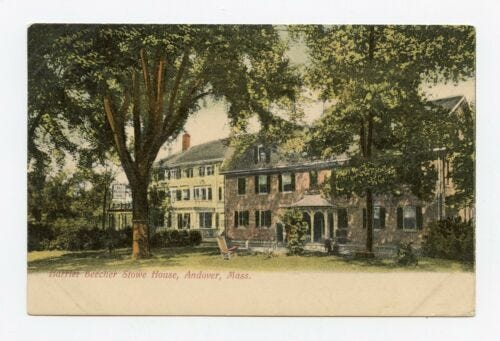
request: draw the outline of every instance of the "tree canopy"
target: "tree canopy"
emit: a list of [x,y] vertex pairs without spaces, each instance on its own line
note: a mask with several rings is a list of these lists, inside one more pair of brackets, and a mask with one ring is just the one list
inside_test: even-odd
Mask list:
[[[461,26],[364,26],[297,26],[290,28],[294,35],[303,39],[308,49],[310,64],[306,69],[306,75],[309,86],[319,92],[320,98],[334,103],[320,119],[312,133],[309,146],[311,152],[322,157],[346,154],[351,158],[349,166],[335,172],[331,184],[332,194],[355,194],[366,197],[368,215],[373,216],[373,194],[400,193],[405,189],[422,198],[428,198],[434,189],[435,177],[434,167],[431,161],[435,159],[434,148],[444,146],[447,126],[445,110],[428,102],[423,91],[423,84],[462,80],[473,76],[475,64],[475,35],[473,27]],[[372,219],[368,219],[367,240],[367,250],[372,251]]]
[[78,110],[65,106],[64,115],[76,120],[90,149],[100,153],[111,148],[117,153],[131,186],[133,201],[134,227],[134,256],[140,257],[149,255],[147,236],[147,190],[150,180],[152,165],[162,145],[176,138],[183,129],[188,117],[199,109],[204,98],[224,99],[229,104],[228,115],[232,125],[243,125],[248,117],[257,114],[263,126],[269,126],[275,119],[269,109],[271,104],[286,98],[294,100],[296,87],[300,82],[284,53],[286,48],[273,26],[201,25],[35,25],[30,28],[30,36],[36,35],[42,40],[45,31],[56,33],[46,36],[51,40],[49,50],[42,61],[62,85],[64,94],[76,105]]

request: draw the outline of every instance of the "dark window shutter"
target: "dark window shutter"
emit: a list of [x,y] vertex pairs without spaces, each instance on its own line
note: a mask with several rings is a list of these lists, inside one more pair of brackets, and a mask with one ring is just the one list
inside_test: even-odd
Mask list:
[[403,209],[402,207],[398,207],[397,210],[397,228],[399,229],[403,229]]
[[421,206],[417,206],[416,209],[416,217],[417,229],[423,229],[423,221],[422,208]]
[[261,211],[257,210],[255,212],[255,226],[258,227],[260,226],[260,219],[259,221],[260,216],[260,212]]
[[290,190],[295,191],[295,173],[291,173],[291,187],[292,189]]
[[255,193],[258,194],[259,192],[259,176],[255,176],[254,178],[255,182],[254,180],[255,186]]
[[381,229],[385,228],[385,220],[386,212],[384,207],[381,207],[380,210],[380,227]]
[[234,214],[234,226],[236,227],[240,226],[238,224],[238,211],[235,211]]
[[283,184],[282,179],[282,174],[279,174],[278,178],[279,180],[279,192],[282,192],[282,182]]
[[244,226],[249,226],[249,211],[245,211],[243,212],[244,214]]
[[266,149],[265,151],[266,163],[270,163],[270,159],[271,151],[270,149]]
[[365,208],[362,209],[363,219],[363,229],[367,228],[367,209]]
[[258,162],[258,147],[254,147],[254,163],[257,164]]
[[182,216],[181,214],[177,214],[177,227],[178,229],[182,228]]
[[271,177],[269,174],[267,177],[267,193],[270,193],[271,185]]
[[267,213],[266,216],[266,226],[270,227],[271,225],[272,220],[271,215],[271,211],[269,210],[265,212]]
[[212,189],[210,186],[208,189],[208,200],[212,200]]

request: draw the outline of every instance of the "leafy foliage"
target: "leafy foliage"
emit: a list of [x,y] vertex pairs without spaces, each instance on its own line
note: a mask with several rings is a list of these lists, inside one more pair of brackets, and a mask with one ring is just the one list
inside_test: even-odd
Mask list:
[[283,213],[282,220],[284,224],[287,238],[287,246],[289,253],[295,255],[301,255],[304,251],[304,246],[306,242],[307,238],[308,227],[307,223],[303,221],[302,213],[298,210],[294,209],[288,209]]
[[194,230],[162,230],[154,234],[151,239],[151,246],[159,248],[177,246],[192,246],[199,245],[202,240],[202,236],[200,231]]
[[[366,198],[366,206],[370,211],[373,207],[373,195],[385,193],[396,194],[409,191],[422,199],[430,198],[435,187],[436,172],[432,160],[436,159],[435,148],[445,146],[447,137],[456,136],[456,126],[450,125],[442,108],[427,101],[422,90],[423,83],[436,83],[442,81],[457,81],[473,76],[475,64],[475,35],[473,27],[461,26],[321,26],[310,25],[291,27],[292,34],[304,40],[308,49],[310,63],[306,69],[307,85],[319,92],[320,98],[332,104],[314,126],[307,144],[309,153],[323,158],[344,157],[351,159],[346,168],[333,173],[326,191],[329,196],[355,194]],[[369,219],[367,231],[367,250],[371,252],[373,228]]]
[[[44,33],[51,33],[49,42],[42,42],[48,48],[41,61],[46,69],[62,86],[64,96],[77,106],[77,110],[69,110],[68,102],[63,103],[65,119],[73,124],[73,115],[80,120],[77,125],[90,150],[95,150],[100,155],[111,149],[116,152],[130,184],[134,205],[133,217],[136,222],[149,220],[147,193],[151,177],[152,165],[162,145],[175,139],[182,131],[189,116],[198,111],[205,98],[224,99],[228,104],[228,115],[233,126],[245,125],[245,120],[256,113],[264,127],[275,121],[269,109],[271,104],[287,98],[294,99],[296,85],[300,83],[285,55],[285,46],[272,26],[202,25],[35,25],[30,28],[30,35],[44,39]],[[149,257],[147,225],[136,226],[133,253],[135,257]]]
[[418,261],[413,248],[412,243],[413,242],[403,242],[399,244],[397,252],[397,264],[407,266],[412,265],[418,265]]
[[424,242],[422,246],[424,255],[435,258],[451,259],[466,262],[474,262],[475,257],[474,252],[474,245],[475,241],[474,230],[474,225],[472,221],[465,222],[458,218],[447,218],[447,219],[431,223],[426,230],[428,231],[424,238]]

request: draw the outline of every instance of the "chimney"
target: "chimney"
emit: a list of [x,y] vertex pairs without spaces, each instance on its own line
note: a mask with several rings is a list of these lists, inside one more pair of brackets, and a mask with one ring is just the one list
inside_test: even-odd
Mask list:
[[182,151],[186,151],[190,146],[190,136],[187,132],[183,134],[182,139]]

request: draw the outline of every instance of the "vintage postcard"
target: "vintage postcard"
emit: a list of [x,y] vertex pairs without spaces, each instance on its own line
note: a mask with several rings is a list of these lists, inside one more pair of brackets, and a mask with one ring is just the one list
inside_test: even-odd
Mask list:
[[243,316],[472,316],[475,312],[475,29],[467,25],[264,25],[34,24],[28,28],[28,262],[27,311],[33,315],[212,315]]

